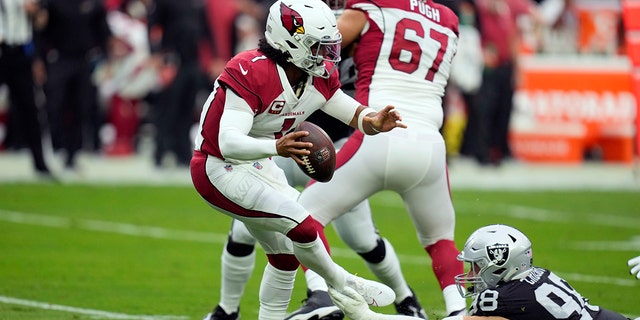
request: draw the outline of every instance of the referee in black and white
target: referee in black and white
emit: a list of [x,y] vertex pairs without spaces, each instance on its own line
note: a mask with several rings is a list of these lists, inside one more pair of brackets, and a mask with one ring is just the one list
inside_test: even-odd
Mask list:
[[0,83],[8,86],[10,99],[9,118],[15,121],[9,124],[14,128],[13,132],[21,132],[32,154],[34,168],[39,177],[46,178],[53,178],[44,158],[42,142],[42,130],[34,93],[34,79],[32,68],[36,54],[33,38],[33,30],[34,20],[39,8],[35,0],[0,0]]

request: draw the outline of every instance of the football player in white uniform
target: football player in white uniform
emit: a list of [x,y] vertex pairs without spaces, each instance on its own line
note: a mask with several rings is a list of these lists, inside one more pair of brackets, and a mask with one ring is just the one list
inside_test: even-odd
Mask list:
[[295,141],[308,132],[293,132],[294,128],[318,109],[369,135],[406,127],[395,108],[389,105],[377,111],[362,105],[341,91],[335,67],[340,58],[341,35],[338,31],[334,15],[324,2],[317,0],[279,0],[271,6],[267,20],[265,38],[261,40],[258,48],[238,54],[228,62],[203,107],[191,165],[191,175],[195,189],[209,205],[221,212],[243,222],[265,251],[269,260],[261,281],[259,319],[284,319],[290,298],[297,268],[301,263],[320,274],[330,286],[340,291],[351,286],[370,303],[391,304],[396,295],[387,286],[352,275],[333,262],[326,249],[322,228],[302,205],[295,202],[299,192],[288,184],[283,172],[270,158],[277,155],[294,158],[298,163],[302,163],[299,157],[308,154],[309,143]]
[[[389,242],[378,234],[370,214],[369,201],[363,201],[346,214],[333,221],[332,224],[340,237],[346,244],[364,258],[374,274],[393,274],[395,279],[386,285],[393,285],[396,296],[395,308],[402,314],[417,316],[427,315],[407,284],[400,269],[400,264],[394,249]],[[253,271],[255,264],[255,240],[241,221],[234,220],[221,256],[221,275],[220,300],[213,310],[205,316],[203,320],[239,320],[239,308],[245,287]],[[298,320],[316,317],[320,320],[339,320],[344,318],[344,313],[332,303],[327,292],[327,286],[323,279],[313,272],[304,274],[309,277],[307,295],[304,305],[287,316],[286,320]],[[354,129],[321,112],[315,112],[307,121],[313,122],[325,129],[334,142],[337,149],[341,147]],[[291,158],[277,156],[273,158],[279,167],[283,169],[290,185],[296,187],[304,187],[310,180]],[[339,62],[341,89],[350,95],[354,94],[355,86],[355,71],[352,58],[347,58]],[[354,237],[351,228],[356,225],[361,236]],[[382,280],[390,277],[383,276]]]
[[[363,258],[371,270],[395,290],[396,295],[395,308],[400,313],[425,318],[426,313],[404,279],[398,258],[391,244],[384,238],[379,235],[370,214],[369,202],[365,200],[332,223],[339,236],[346,244]],[[240,317],[239,308],[246,284],[254,270],[255,262],[255,240],[241,221],[234,220],[221,256],[221,275],[220,300],[210,313],[205,316],[202,320],[236,320]],[[330,320],[339,320],[344,318],[344,313],[333,304],[327,292],[327,286],[324,280],[314,272],[306,272],[308,285],[307,296],[302,306],[287,316],[284,320],[303,320],[307,319]],[[307,119],[323,128],[331,136],[337,151],[343,145],[354,129],[321,111],[317,111]],[[284,172],[290,185],[294,187],[304,187],[310,180],[291,158],[277,156],[273,158],[276,163]],[[355,93],[356,72],[352,57],[346,57],[343,53],[343,57],[339,64],[339,72],[342,91],[353,97]],[[342,13],[345,4],[340,0],[326,0],[327,3],[337,17]],[[352,227],[359,230],[359,236],[353,237]]]
[[[336,171],[330,183],[313,183],[300,194],[299,203],[308,210],[316,220],[325,226],[359,202],[382,190],[395,191],[401,196],[416,229],[419,242],[431,258],[433,271],[439,283],[448,315],[465,314],[466,302],[457,292],[454,277],[463,271],[463,264],[456,259],[459,252],[454,243],[455,213],[449,191],[445,144],[439,130],[443,122],[442,98],[448,81],[452,60],[456,52],[458,37],[458,19],[450,9],[431,0],[382,0],[373,2],[364,0],[348,0],[344,11],[338,20],[338,27],[343,36],[343,48],[357,41],[353,56],[357,71],[356,100],[379,110],[384,109],[383,101],[391,101],[402,114],[408,128],[370,137],[356,131],[338,152]],[[393,272],[386,277],[376,274],[382,281],[395,289]],[[351,237],[372,238],[354,229]],[[386,258],[383,250],[379,259],[383,264]]]
[[[456,282],[462,296],[473,296],[473,302],[468,315],[458,315],[444,318],[443,320],[561,320],[628,320],[628,318],[618,313],[590,304],[588,299],[584,298],[564,280],[549,270],[533,266],[532,243],[522,232],[512,227],[498,224],[481,227],[470,235],[458,259],[469,264],[469,271],[456,276]],[[330,289],[330,295],[337,305],[341,307],[352,320],[407,320],[411,318],[401,316],[380,314],[373,312],[356,292],[348,289],[341,292]]]

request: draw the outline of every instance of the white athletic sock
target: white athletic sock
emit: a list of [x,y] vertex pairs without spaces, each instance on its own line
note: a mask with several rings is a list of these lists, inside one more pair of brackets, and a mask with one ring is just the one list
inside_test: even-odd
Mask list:
[[392,288],[396,295],[395,303],[399,303],[407,297],[413,295],[410,290],[402,273],[399,261],[396,252],[384,237],[383,240],[386,252],[385,258],[380,263],[375,263],[365,262],[370,271],[383,283]]
[[312,270],[308,268],[305,272],[305,276],[307,285],[307,289],[311,291],[317,291],[319,290],[324,291],[328,291],[328,287],[324,279],[318,274]]
[[293,242],[294,246],[294,252],[300,263],[319,274],[323,278],[324,278],[327,284],[341,291],[345,284],[347,272],[342,268],[333,262],[319,236],[313,242],[305,243]]
[[292,271],[279,270],[268,263],[264,271],[260,288],[259,298],[260,300],[259,320],[281,320],[285,318],[286,313],[293,289],[297,269]]
[[221,260],[221,279],[220,300],[219,304],[225,311],[228,315],[238,310],[245,286],[249,279],[253,271],[255,262],[255,249],[249,256],[238,257],[231,254],[225,249],[223,252]]
[[446,314],[450,314],[451,312],[463,309],[467,310],[466,309],[466,299],[461,296],[455,284],[447,286],[443,289],[442,293],[444,298],[446,309]]

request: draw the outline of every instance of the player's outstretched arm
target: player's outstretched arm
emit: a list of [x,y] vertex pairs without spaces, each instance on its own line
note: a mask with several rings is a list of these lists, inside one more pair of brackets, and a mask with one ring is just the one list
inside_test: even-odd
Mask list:
[[353,320],[409,320],[416,319],[415,317],[411,317],[400,315],[390,315],[377,313],[369,309],[367,302],[353,289],[349,287],[345,287],[342,291],[339,291],[331,287],[330,287],[328,291],[331,298],[335,305],[341,309],[347,317]]
[[628,261],[628,265],[630,268],[630,273],[631,275],[635,275],[636,278],[640,280],[640,256],[633,258]]
[[[417,318],[401,315],[394,315],[377,313],[369,309],[368,305],[363,298],[353,289],[346,286],[342,292],[330,287],[328,291],[331,298],[335,305],[339,307],[345,314],[349,318],[353,320],[406,320],[415,319]],[[497,316],[477,316],[460,315],[443,318],[442,320],[509,320],[505,318]]]
[[353,127],[358,129],[368,135],[374,135],[381,132],[386,132],[396,128],[407,128],[406,124],[403,123],[400,113],[396,110],[394,106],[389,105],[379,111],[369,107],[359,106],[350,124]]

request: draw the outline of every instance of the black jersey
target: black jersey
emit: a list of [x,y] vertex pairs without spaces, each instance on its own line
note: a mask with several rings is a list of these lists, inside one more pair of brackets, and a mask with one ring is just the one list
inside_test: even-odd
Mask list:
[[540,268],[535,268],[524,278],[501,284],[495,289],[487,289],[476,295],[470,309],[470,315],[487,316],[501,316],[513,320],[554,320],[558,319],[577,320],[626,320],[627,318],[619,314],[592,305],[569,285],[568,282],[548,270]]

